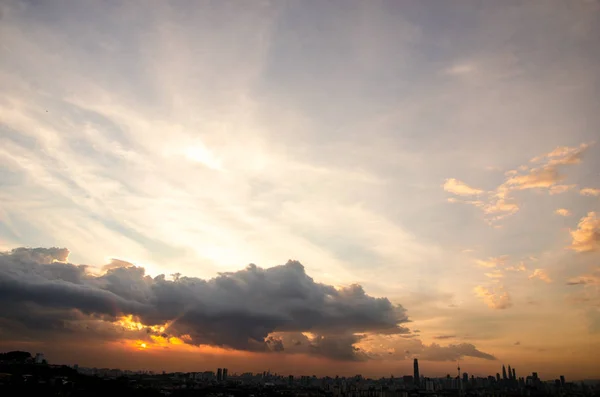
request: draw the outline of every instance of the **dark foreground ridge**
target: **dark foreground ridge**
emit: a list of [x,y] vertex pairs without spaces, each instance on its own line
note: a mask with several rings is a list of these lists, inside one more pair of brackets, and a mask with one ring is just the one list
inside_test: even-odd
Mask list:
[[157,374],[150,371],[124,371],[117,369],[81,368],[77,366],[50,365],[41,353],[32,356],[29,352],[14,351],[0,354],[0,397],[23,396],[134,396],[176,396],[255,397],[287,396],[302,397],[320,396],[329,397],[399,397],[476,396],[480,397],[545,396],[561,397],[565,396],[581,396],[600,397],[600,381],[589,381],[573,383],[565,381],[564,377],[551,381],[542,381],[535,373],[525,378],[516,378],[514,368],[507,377],[505,367],[502,375],[476,378],[465,373],[456,377],[430,378],[419,375],[418,363],[415,359],[415,375],[375,379],[367,379],[359,375],[350,378],[344,377],[284,376],[265,372],[256,374],[250,373],[229,375],[227,368],[219,368],[216,373],[212,371],[181,373],[165,373]]

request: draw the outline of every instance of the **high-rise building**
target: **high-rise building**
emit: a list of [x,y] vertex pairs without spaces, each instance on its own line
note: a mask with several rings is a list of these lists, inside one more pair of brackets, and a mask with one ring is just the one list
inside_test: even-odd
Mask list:
[[508,379],[511,380],[512,380],[512,370],[510,365],[508,365]]
[[564,388],[565,384],[565,379],[564,375],[560,375],[560,382],[561,386],[563,386]]
[[217,380],[218,382],[222,381],[222,368],[218,368],[217,371]]
[[503,364],[502,369],[502,378],[503,380],[507,380],[507,375],[505,366]]
[[469,373],[465,372],[462,375],[464,387],[465,386],[468,384],[469,380],[468,374]]
[[227,368],[223,368],[222,375],[222,380],[225,381],[227,380],[228,374],[228,370]]
[[516,375],[516,371],[514,367],[512,369],[512,378],[515,382],[517,380]]
[[414,375],[413,373],[414,380],[413,378],[414,384],[418,387],[420,387],[420,376],[419,369],[418,360],[419,359],[415,358],[413,368],[414,366]]
[[499,382],[500,382],[500,374],[498,373],[496,373],[496,381]]

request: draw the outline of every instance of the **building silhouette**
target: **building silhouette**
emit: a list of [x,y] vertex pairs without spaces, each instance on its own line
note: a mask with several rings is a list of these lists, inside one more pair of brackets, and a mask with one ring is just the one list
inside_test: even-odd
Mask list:
[[218,368],[217,371],[217,380],[218,382],[222,381],[223,371],[222,373],[222,368]]
[[507,379],[507,374],[505,366],[503,364],[502,369],[502,378],[505,382]]
[[223,368],[222,375],[222,380],[225,381],[227,380],[228,376],[228,370],[227,368]]
[[420,387],[420,377],[418,359],[416,358],[415,357],[413,366],[414,368],[413,381],[416,386],[419,387]]

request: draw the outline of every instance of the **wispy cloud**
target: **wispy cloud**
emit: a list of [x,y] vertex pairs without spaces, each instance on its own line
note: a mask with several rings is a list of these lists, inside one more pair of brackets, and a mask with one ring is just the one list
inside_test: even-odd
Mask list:
[[531,279],[538,279],[547,283],[551,283],[553,281],[552,280],[547,273],[546,270],[538,268],[534,270],[532,274],[530,274],[528,278]]
[[573,278],[569,279],[567,283],[569,285],[585,285],[600,286],[600,268],[593,270],[593,273],[583,275]]
[[456,202],[469,204],[482,209],[488,222],[493,224],[502,219],[518,212],[520,208],[512,194],[516,191],[533,189],[546,190],[551,195],[561,194],[574,189],[578,185],[572,184],[562,184],[566,177],[560,173],[559,166],[579,164],[585,152],[591,144],[582,144],[577,147],[571,147],[565,146],[556,148],[550,152],[537,157],[531,160],[537,166],[531,167],[526,164],[505,172],[506,179],[494,189],[485,193],[479,189],[471,187],[453,178],[449,178],[444,185],[444,190],[459,196],[478,194],[482,197],[477,200],[467,200],[453,197],[448,199],[449,202]]
[[580,190],[580,194],[586,196],[600,196],[600,189],[596,188],[584,188]]
[[456,335],[437,335],[439,336],[434,336],[433,339],[439,340],[452,339],[456,338]]
[[487,259],[483,260],[475,260],[475,263],[481,267],[490,268],[494,268],[498,267],[503,266],[505,265],[509,258],[509,256],[507,255],[504,255],[496,257],[491,257]]
[[507,291],[504,291],[502,287],[498,287],[497,289],[491,289],[481,286],[476,286],[474,289],[475,295],[482,299],[485,304],[489,307],[493,309],[506,309],[511,307],[512,305],[511,297]]

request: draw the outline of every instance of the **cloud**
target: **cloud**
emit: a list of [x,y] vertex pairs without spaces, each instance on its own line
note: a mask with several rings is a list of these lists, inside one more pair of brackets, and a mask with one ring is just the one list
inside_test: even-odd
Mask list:
[[586,196],[600,196],[600,189],[596,188],[584,188],[580,190],[580,194]]
[[510,178],[505,182],[510,186],[516,189],[548,188],[565,178],[560,176],[557,169],[553,167],[544,167],[539,169],[535,169],[524,175],[518,175]]
[[558,209],[554,212],[554,213],[561,216],[566,217],[570,216],[571,214],[571,212],[569,210],[562,208]]
[[489,278],[496,279],[503,278],[504,276],[504,274],[499,270],[495,270],[494,272],[490,272],[484,273],[485,276]]
[[473,345],[468,343],[456,344],[457,345],[452,344],[444,347],[434,343],[424,349],[419,355],[422,360],[439,361],[455,361],[465,356],[480,358],[487,360],[497,360],[494,356],[490,354],[482,352]]
[[434,336],[433,339],[439,340],[452,339],[456,337],[456,335],[440,335],[438,336]]
[[566,177],[559,172],[560,167],[580,163],[584,153],[591,144],[583,144],[577,147],[558,147],[550,152],[537,157],[530,161],[538,165],[532,168],[528,165],[522,165],[514,169],[509,170],[504,173],[506,179],[493,190],[486,192],[472,188],[454,178],[447,179],[443,187],[447,192],[462,196],[478,194],[478,200],[463,200],[456,198],[449,198],[448,202],[460,202],[480,208],[484,213],[486,221],[491,225],[518,212],[520,208],[518,204],[512,196],[512,192],[532,189],[547,190],[550,195],[560,194],[576,188],[576,184],[562,184]]
[[110,322],[129,315],[152,330],[163,326],[168,335],[180,338],[189,335],[189,343],[196,345],[212,345],[242,350],[275,351],[287,350],[288,346],[268,337],[275,332],[300,332],[310,330],[315,336],[312,353],[338,359],[357,359],[359,354],[352,346],[361,339],[354,334],[367,332],[390,335],[410,332],[400,324],[408,321],[404,308],[385,299],[368,296],[360,285],[337,288],[316,282],[306,274],[304,267],[296,261],[266,269],[251,265],[240,271],[224,273],[210,280],[181,276],[171,281],[160,275],[153,278],[145,274],[144,267],[128,266],[128,262],[112,261],[105,275],[95,276],[87,272],[85,267],[57,261],[66,259],[69,251],[62,249],[20,249],[0,254],[0,305],[18,307],[18,313],[2,314],[3,320],[14,321],[44,313],[57,324],[76,313],[90,321],[97,317]]
[[536,157],[531,160],[532,164],[546,160],[549,165],[571,165],[580,163],[585,152],[591,145],[584,143],[577,147],[572,147],[564,146],[558,147],[546,154]]
[[102,267],[103,270],[106,271],[123,267],[128,267],[135,266],[135,265],[129,262],[113,258],[111,258],[110,262]]
[[489,307],[493,309],[506,309],[512,306],[510,295],[505,291],[498,293],[482,286],[476,286],[474,289],[475,294],[483,300],[485,304]]
[[600,268],[596,268],[592,273],[579,276],[568,280],[567,285],[581,285],[600,286]]
[[505,265],[509,258],[509,256],[507,255],[501,255],[503,256],[493,257],[489,257],[488,259],[484,260],[476,260],[475,263],[481,267],[490,268],[494,268],[498,267],[503,266]]
[[476,67],[474,65],[470,64],[457,64],[445,70],[445,73],[451,75],[464,75],[472,73],[476,71]]
[[552,195],[564,193],[575,188],[578,185],[571,184],[573,185],[555,185],[550,187],[549,190],[549,194]]
[[520,261],[518,265],[506,267],[504,270],[508,271],[521,272],[526,271],[527,269],[523,261]]
[[553,281],[552,280],[549,276],[545,270],[539,268],[534,270],[532,274],[527,278],[532,279],[536,279],[536,278],[543,281],[547,283],[551,283]]
[[585,217],[581,218],[579,222],[576,230],[571,230],[570,232],[572,239],[572,243],[568,248],[577,252],[590,252],[598,250],[600,246],[600,220],[595,212],[589,212]]
[[444,182],[443,188],[445,191],[459,195],[463,195],[467,196],[476,195],[480,194],[484,192],[483,190],[471,187],[465,183],[454,178],[449,178]]
[[[416,358],[429,361],[455,361],[467,357],[473,357],[488,360],[496,360],[496,357],[489,353],[483,352],[470,343],[450,344],[443,346],[434,342],[428,345],[419,340],[403,338],[400,336],[392,336],[390,337],[377,335],[375,336],[366,338],[358,344],[362,351],[371,357],[400,359],[400,360]],[[439,339],[449,339],[453,336],[443,335]]]

